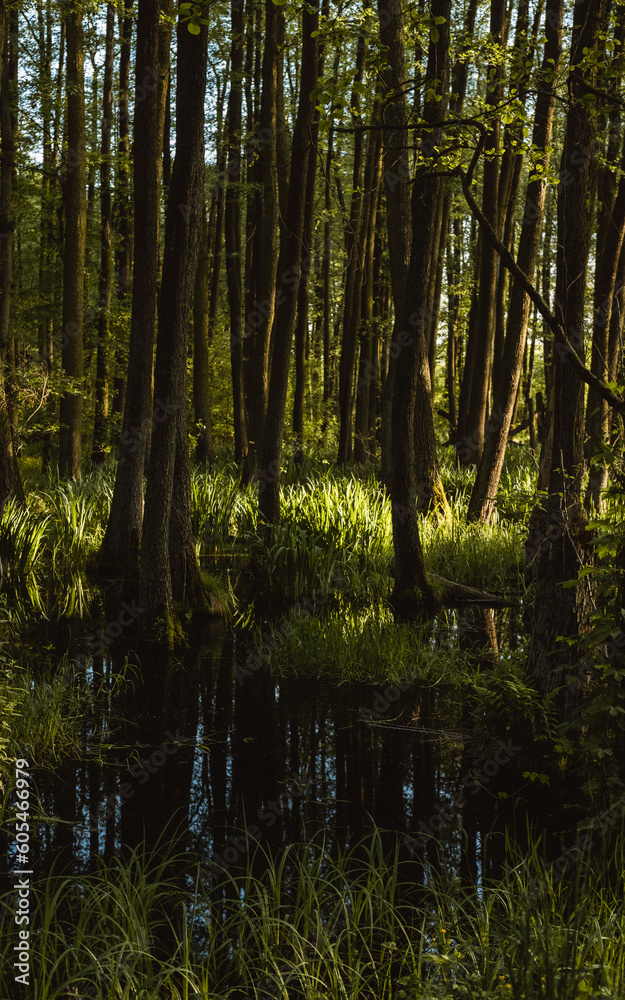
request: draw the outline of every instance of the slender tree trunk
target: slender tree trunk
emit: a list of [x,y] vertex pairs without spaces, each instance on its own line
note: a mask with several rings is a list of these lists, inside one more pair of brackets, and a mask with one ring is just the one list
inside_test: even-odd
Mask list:
[[[358,253],[360,232],[362,224],[362,207],[363,133],[359,128],[354,135],[354,149],[350,216],[345,235],[347,262],[345,282],[342,337],[339,367],[339,415],[340,423],[338,461],[345,464],[351,457],[352,441],[353,377],[357,344],[358,322],[360,307],[360,286],[362,275]],[[358,87],[362,82],[366,56],[366,40],[362,35],[357,41],[356,66],[351,101],[354,122],[359,123],[357,112],[360,106]]]
[[187,340],[188,318],[192,303],[200,232],[200,216],[204,203],[198,196],[204,185],[204,103],[206,80],[208,28],[204,24],[197,36],[190,33],[187,25],[180,19],[177,27],[178,61],[176,99],[176,155],[170,183],[166,219],[163,269],[168,279],[161,285],[155,375],[155,397],[169,401],[170,411],[166,418],[157,422],[152,435],[146,495],[141,566],[141,595],[146,629],[150,629],[159,615],[171,620],[175,600],[184,602],[198,572],[191,527],[190,490],[187,420]]
[[[400,336],[401,353],[395,376],[392,413],[392,518],[395,561],[394,603],[400,609],[412,609],[417,605],[433,603],[433,594],[425,566],[419,533],[416,497],[427,489],[434,495],[437,485],[434,479],[425,483],[419,481],[415,452],[415,425],[419,427],[425,453],[435,441],[427,340],[430,328],[429,296],[433,283],[440,243],[440,227],[443,203],[444,179],[426,171],[415,182],[412,195],[413,238],[409,274],[414,277],[407,282],[403,321],[404,335]],[[440,27],[430,37],[425,93],[429,95],[422,114],[435,130],[428,139],[434,148],[442,143],[440,128],[445,113],[447,89],[450,3],[446,0],[433,0],[431,11],[432,17],[441,19]],[[437,474],[435,449],[433,471]],[[421,153],[428,158],[425,143]]]
[[208,253],[208,231],[205,207],[201,211],[200,226],[200,239],[194,291],[193,310],[193,392],[195,425],[198,433],[195,457],[196,463],[202,466],[212,465],[215,459],[212,437],[209,348],[209,273],[210,263]]
[[14,238],[15,223],[14,208],[13,176],[15,164],[15,144],[14,139],[12,105],[14,97],[10,69],[12,40],[10,31],[6,34],[4,51],[0,54],[2,79],[0,99],[0,129],[1,151],[0,191],[0,351],[4,359],[10,352],[13,333],[11,327],[13,281]]
[[243,297],[241,282],[241,199],[242,164],[241,153],[243,48],[244,40],[244,14],[239,0],[231,0],[231,81],[227,117],[228,155],[227,184],[225,206],[225,235],[226,269],[230,318],[230,358],[232,378],[235,461],[241,464],[246,458],[249,446],[247,438],[243,367],[245,330],[242,323]]
[[266,0],[264,45],[262,65],[262,91],[259,115],[259,130],[255,137],[256,160],[254,170],[254,180],[261,187],[255,203],[255,216],[252,311],[248,311],[243,335],[250,338],[248,380],[249,439],[246,478],[251,478],[255,473],[264,430],[264,425],[268,402],[271,339],[276,304],[277,240],[279,209],[277,175],[278,95],[278,26],[279,12],[272,0]]
[[[301,252],[305,207],[305,191],[300,184],[290,183],[285,232],[281,242],[276,295],[276,314],[269,401],[261,455],[261,469],[265,476],[259,483],[259,520],[269,524],[277,524],[280,518],[280,467],[291,349],[296,315],[298,281],[301,275]],[[311,35],[318,33],[318,3],[302,9],[302,58],[298,109],[293,135],[291,162],[291,177],[296,178],[306,177],[311,149],[311,129],[314,117],[314,103],[310,98],[317,83],[318,69],[318,38]]]
[[[116,162],[114,217],[118,242],[115,254],[115,266],[117,286],[117,297],[119,308],[123,312],[130,290],[132,255],[132,241],[131,210],[129,186],[130,166],[129,117],[129,96],[132,29],[132,0],[124,0],[124,9],[119,18],[120,42],[118,115],[118,146]],[[113,383],[112,414],[114,418],[121,418],[124,410],[126,380],[123,368],[121,347],[116,347]]]
[[[488,241],[483,240],[480,259],[479,290],[477,304],[478,311],[475,329],[476,344],[471,379],[471,387],[464,443],[469,462],[479,462],[482,455],[491,366],[491,354],[494,331],[498,258],[495,250]],[[499,155],[487,155],[484,160],[483,173],[483,212],[495,232],[499,233]],[[506,23],[506,0],[491,0],[490,33],[493,44],[498,47],[502,46]],[[502,66],[498,60],[493,60],[488,70],[487,104],[494,109],[502,98]],[[499,147],[499,124],[496,118],[487,138],[487,149],[497,154]]]
[[377,131],[370,135],[365,174],[365,189],[361,223],[358,243],[360,307],[358,311],[360,353],[358,367],[358,381],[356,389],[356,409],[354,457],[358,463],[364,464],[368,461],[369,393],[371,385],[372,369],[373,272],[375,225],[381,176],[381,132]]
[[[488,521],[493,512],[519,385],[529,317],[530,300],[518,281],[513,281],[503,358],[495,387],[494,405],[489,422],[483,451],[469,505],[468,519]],[[538,258],[546,193],[545,175],[548,167],[557,82],[557,69],[561,55],[562,39],[563,0],[548,0],[545,21],[546,39],[532,141],[534,149],[538,151],[540,168],[535,171],[535,178],[529,181],[526,194],[525,209],[518,254],[518,265],[532,281]]]
[[456,344],[460,305],[461,263],[461,253],[460,242],[461,236],[460,219],[454,219],[452,224],[450,240],[447,247],[446,269],[448,296],[448,325],[446,379],[448,417],[450,432],[450,441],[454,443],[457,426],[456,391],[457,363]]
[[159,250],[160,159],[162,149],[164,118],[164,88],[169,66],[170,0],[138,0],[134,133],[134,218],[132,307],[126,397],[113,499],[100,559],[104,567],[119,568],[124,565],[133,539],[140,539],[143,516],[143,477],[146,446],[157,417],[172,402],[157,396],[152,410],[152,379]]
[[[619,157],[619,142],[621,138],[621,105],[616,103],[610,107],[605,167],[600,168],[599,199],[594,298],[594,316],[591,355],[591,371],[604,381],[608,381],[609,355],[609,336],[619,261],[625,227],[625,185],[621,179],[617,187],[617,174],[614,166]],[[587,395],[586,422],[587,457],[592,458],[608,443],[610,413],[608,404],[591,389]],[[590,467],[585,503],[588,512],[593,507],[601,512],[605,504],[604,494],[608,481],[608,469],[604,462],[593,462]],[[609,83],[611,94],[618,91],[623,69],[623,46],[625,42],[625,9],[616,8],[615,46]],[[621,171],[625,162],[625,145],[620,152]]]
[[[302,270],[298,288],[297,315],[295,330],[295,380],[293,406],[293,429],[295,440],[295,448],[294,461],[299,464],[304,460],[304,406],[306,371],[306,358],[308,338],[308,321],[310,286],[310,273],[312,265],[312,242],[311,238],[315,190],[317,158],[314,154],[309,156],[306,181],[306,198],[302,246]],[[319,129],[319,112],[315,110],[312,128],[312,145],[316,151]]]
[[[14,449],[8,413],[4,382],[4,365],[0,363],[0,518],[6,502],[11,497],[15,497],[19,503],[24,503],[24,494]],[[0,0],[0,57],[3,57],[7,40],[7,10],[5,0]],[[0,108],[5,100],[4,90],[6,83],[6,76],[1,72],[0,77]],[[2,243],[6,238],[6,230],[0,230],[0,235]],[[4,361],[4,351],[0,347],[0,362]],[[0,584],[2,577],[2,569],[0,564]]]
[[59,472],[61,476],[80,476],[82,447],[83,385],[84,270],[86,239],[86,136],[85,132],[83,32],[81,5],[72,1],[68,6],[66,17],[67,39],[67,126],[68,148],[65,169],[65,242],[63,276],[63,330],[62,363],[64,376],[73,381],[72,389],[61,396],[60,413]]
[[108,4],[104,68],[100,179],[101,243],[97,360],[95,409],[92,463],[95,467],[107,461],[109,397],[109,363],[110,315],[112,291],[112,203],[110,185],[110,135],[113,122],[113,83],[115,8],[112,4]]
[[[583,472],[584,387],[562,350],[555,350],[553,452],[549,488],[544,514],[549,534],[542,544],[535,536],[528,541],[536,543],[536,585],[535,612],[528,657],[528,670],[544,693],[562,685],[559,701],[562,716],[568,716],[578,688],[568,675],[566,664],[574,664],[579,656],[577,644],[564,648],[557,638],[563,636],[573,640],[578,636],[591,596],[590,582],[586,577],[571,588],[563,588],[561,583],[574,579],[591,558],[580,491]],[[602,0],[591,0],[575,4],[568,85],[570,98],[561,167],[570,183],[559,185],[556,293],[556,314],[573,347],[582,359],[587,266],[590,249],[590,221],[586,209],[592,186],[592,156],[596,140],[595,108],[588,105],[586,83],[592,84],[592,73],[579,73],[578,67],[586,53],[597,48],[597,34],[603,22]]]

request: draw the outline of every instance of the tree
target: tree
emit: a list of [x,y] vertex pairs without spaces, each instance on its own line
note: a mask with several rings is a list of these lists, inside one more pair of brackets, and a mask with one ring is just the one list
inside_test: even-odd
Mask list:
[[84,98],[84,68],[82,4],[70,1],[65,8],[67,40],[67,149],[64,168],[65,186],[65,241],[63,265],[63,329],[62,364],[64,375],[71,380],[71,388],[62,394],[60,406],[59,474],[63,476],[80,476],[82,448],[83,391],[84,276],[87,214],[86,191],[86,144]]
[[[447,98],[450,6],[448,0],[434,0],[431,13],[437,26],[430,36],[427,73],[424,88],[427,97],[423,113],[424,120],[431,131],[421,144],[422,160],[412,192],[412,242],[409,275],[414,275],[414,281],[408,278],[403,315],[403,330],[397,341],[401,347],[401,359],[398,363],[393,394],[391,441],[392,455],[392,483],[391,490],[395,577],[393,599],[399,608],[433,603],[433,592],[425,567],[419,533],[416,499],[419,492],[437,490],[437,471],[428,351],[432,295],[438,256],[445,180],[431,168],[432,157],[443,141],[442,127]],[[417,481],[415,425],[420,429],[419,449],[426,455],[422,468],[429,466],[434,474],[425,487]]]
[[280,471],[291,349],[296,316],[297,292],[302,269],[301,253],[306,201],[306,188],[295,179],[306,178],[311,154],[311,129],[314,118],[314,102],[311,98],[317,85],[319,44],[317,39],[318,17],[318,5],[312,4],[302,10],[302,58],[298,107],[293,134],[291,161],[291,182],[289,186],[285,227],[281,240],[276,291],[276,310],[268,404],[261,449],[261,468],[266,474],[266,479],[260,480],[259,499],[259,519],[268,524],[277,524],[280,518]]
[[100,273],[98,304],[99,311],[98,324],[96,391],[92,464],[97,466],[107,460],[109,400],[109,360],[110,316],[112,289],[112,203],[110,187],[110,137],[113,120],[113,83],[115,8],[111,3],[107,7],[107,16],[102,113],[100,181],[100,216],[101,238]]
[[[159,301],[158,332],[155,371],[155,397],[168,401],[169,411],[166,418],[156,423],[152,436],[146,493],[141,564],[141,601],[145,610],[141,625],[147,630],[161,614],[170,620],[175,600],[184,602],[196,580],[198,571],[191,525],[189,452],[187,421],[187,332],[197,266],[201,215],[204,211],[204,106],[207,59],[207,25],[188,24],[181,13],[177,26],[176,150],[168,195],[163,266],[167,280],[162,283]],[[189,29],[200,27],[196,34]]]
[[[155,415],[152,409],[152,377],[159,255],[160,160],[163,140],[165,83],[169,66],[170,24],[171,0],[139,0],[137,24],[137,48],[135,72],[134,156],[133,167],[134,191],[134,255],[131,323],[126,396],[112,505],[100,556],[100,566],[117,570],[125,564],[132,540],[140,538],[143,518],[143,480],[146,451]],[[160,411],[167,401],[156,399]]]
[[[530,309],[530,300],[518,279],[512,285],[507,329],[502,360],[497,375],[493,408],[487,428],[483,451],[469,505],[468,518],[488,521],[493,511],[520,381]],[[561,36],[563,5],[559,0],[549,0],[545,13],[545,46],[535,116],[532,144],[536,157],[533,174],[528,183],[517,261],[519,266],[529,279],[533,280],[539,250],[547,185],[546,178],[548,170],[559,61],[561,54]]]

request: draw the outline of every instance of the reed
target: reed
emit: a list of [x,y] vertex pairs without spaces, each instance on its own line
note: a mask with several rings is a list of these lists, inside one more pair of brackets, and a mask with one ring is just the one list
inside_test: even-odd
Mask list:
[[[625,985],[625,907],[622,832],[615,852],[619,862],[609,874],[599,861],[582,863],[570,878],[558,880],[542,860],[539,840],[522,858],[509,842],[508,858],[499,881],[472,886],[459,885],[452,868],[433,869],[402,861],[399,848],[389,851],[380,832],[349,849],[332,851],[323,836],[305,844],[292,844],[276,856],[258,845],[241,870],[213,871],[212,878],[186,860],[135,850],[107,867],[101,861],[93,874],[71,877],[50,871],[40,884],[32,917],[32,968],[36,1000],[60,1000],[69,996],[163,1000],[175,998],[325,1000],[578,1000],[621,998]],[[11,996],[11,934],[4,934],[0,946],[2,995]],[[186,863],[186,889],[182,888],[179,864]]]

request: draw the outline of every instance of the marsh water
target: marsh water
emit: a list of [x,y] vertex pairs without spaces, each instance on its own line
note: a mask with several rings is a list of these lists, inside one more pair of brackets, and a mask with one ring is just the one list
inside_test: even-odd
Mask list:
[[[504,720],[497,739],[453,685],[420,686],[418,679],[378,685],[342,683],[340,663],[331,684],[306,677],[306,650],[301,651],[299,676],[277,677],[271,673],[271,650],[279,647],[283,619],[255,613],[242,626],[218,621],[203,624],[186,650],[174,659],[163,657],[157,643],[137,660],[129,629],[119,638],[104,631],[95,634],[78,618],[62,618],[52,626],[33,626],[61,668],[80,673],[93,699],[79,727],[80,744],[55,767],[31,767],[40,802],[33,856],[35,870],[89,871],[96,857],[108,859],[139,844],[183,853],[195,865],[199,878],[210,882],[217,870],[235,872],[292,842],[322,837],[331,852],[354,844],[377,827],[391,851],[398,845],[406,864],[441,861],[460,879],[496,878],[504,859],[506,835],[523,845],[529,825],[545,836],[546,855],[558,858],[564,829],[573,826],[570,789],[565,802],[539,781],[532,734]],[[431,623],[424,639],[435,649],[443,636],[472,655],[476,670],[492,671],[498,647],[512,648],[523,641],[520,609],[467,608],[442,614]],[[262,626],[263,648],[253,641],[254,625]],[[125,603],[126,617],[132,619],[132,604]]]

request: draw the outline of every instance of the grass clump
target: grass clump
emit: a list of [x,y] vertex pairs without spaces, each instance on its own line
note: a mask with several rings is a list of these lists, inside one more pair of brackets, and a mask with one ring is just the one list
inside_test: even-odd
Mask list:
[[299,678],[315,678],[341,684],[363,683],[386,684],[401,680],[416,681],[421,686],[433,686],[456,679],[465,665],[466,657],[451,643],[432,636],[432,629],[427,625],[420,629],[413,624],[395,624],[384,606],[358,610],[346,605],[340,613],[320,616],[291,611],[279,629],[282,642],[261,647],[258,639],[260,659],[269,665],[274,676],[293,676]]
[[[500,881],[462,887],[450,871],[425,869],[425,885],[415,880],[414,864],[402,861],[400,850],[384,849],[382,836],[376,832],[351,849],[331,851],[323,839],[290,846],[276,856],[259,844],[236,872],[214,865],[209,873],[181,858],[151,858],[139,849],[108,867],[101,862],[93,874],[71,879],[50,872],[34,896],[32,974],[39,999],[56,1000],[70,996],[164,1000],[176,998],[318,1000],[503,1000],[586,1000],[590,997],[618,1000],[625,986],[625,900],[622,864],[609,874],[598,864],[579,864],[574,878],[560,879],[540,859],[539,843],[523,858],[508,845],[508,857]],[[12,934],[6,934],[0,945],[2,995],[10,995]]]

